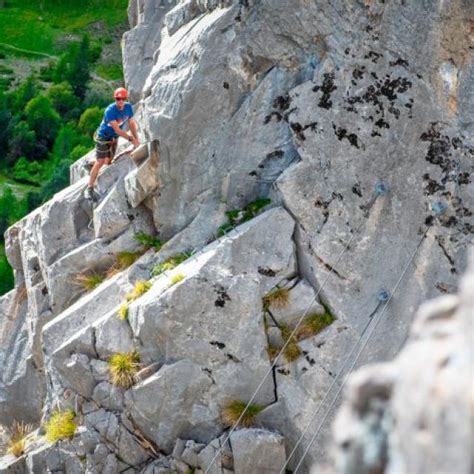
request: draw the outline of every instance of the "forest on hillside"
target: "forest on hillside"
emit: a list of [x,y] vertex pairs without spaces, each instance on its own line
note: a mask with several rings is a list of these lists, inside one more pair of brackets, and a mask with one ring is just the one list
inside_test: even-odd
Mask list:
[[48,200],[56,193],[69,185],[69,166],[93,147],[92,135],[101,120],[104,107],[110,102],[112,88],[122,84],[120,36],[126,28],[126,0],[108,1],[108,9],[99,1],[58,0],[26,1],[13,0],[0,3],[0,126],[0,296],[13,288],[13,273],[5,257],[3,235],[8,227]]

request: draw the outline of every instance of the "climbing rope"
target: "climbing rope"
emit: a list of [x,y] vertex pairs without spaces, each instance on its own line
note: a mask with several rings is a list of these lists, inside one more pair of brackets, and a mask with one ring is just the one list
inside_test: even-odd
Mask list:
[[[428,226],[419,241],[416,247],[398,280],[394,287],[390,293],[379,293],[380,297],[385,301],[385,305],[379,315],[373,319],[374,323],[368,334],[367,338],[357,353],[355,358],[351,365],[347,374],[336,393],[326,413],[312,437],[298,463],[294,471],[295,474],[301,466],[310,448],[320,432],[324,424],[346,383],[348,377],[353,370],[359,358],[375,331],[382,318],[389,303],[396,292],[408,269],[418,252],[431,227],[432,226]],[[366,330],[372,321],[370,318],[364,330],[346,359],[341,369],[336,376],[328,390],[307,425],[303,431],[281,470],[279,474],[283,473],[304,436],[313,422],[327,398],[332,388],[337,382],[345,367],[347,362],[350,358],[362,339]]]
[[[321,286],[315,294],[311,301],[282,347],[274,359],[268,371],[267,371],[259,384],[239,417],[233,425],[222,444],[224,447],[239,424],[268,377],[272,372],[280,358],[292,340],[306,316],[332,274],[334,270],[331,270]],[[336,267],[346,252],[350,247],[350,245],[365,221],[363,218],[346,245],[344,247],[333,266],[333,268]],[[209,473],[210,469],[222,451],[222,447],[220,447],[212,459],[205,472],[205,474]],[[382,193],[375,191],[376,197],[371,202],[369,209],[374,203],[377,198],[385,193],[389,189],[385,186],[385,191]]]

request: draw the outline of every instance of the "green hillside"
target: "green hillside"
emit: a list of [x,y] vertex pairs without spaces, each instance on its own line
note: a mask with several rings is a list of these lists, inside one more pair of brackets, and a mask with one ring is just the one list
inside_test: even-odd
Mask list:
[[128,28],[127,8],[129,0],[110,0],[106,2],[95,0],[0,0],[0,296],[13,286],[12,273],[4,254],[3,232],[12,224],[43,203],[69,184],[69,166],[93,147],[92,134],[102,118],[103,109],[112,99],[112,91],[123,84],[121,37]]

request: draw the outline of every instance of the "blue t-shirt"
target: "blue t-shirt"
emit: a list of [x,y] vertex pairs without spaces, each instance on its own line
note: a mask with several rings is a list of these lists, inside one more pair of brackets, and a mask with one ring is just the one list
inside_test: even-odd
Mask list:
[[118,135],[114,130],[112,126],[109,125],[111,121],[117,121],[121,129],[134,114],[131,104],[129,102],[125,103],[124,108],[120,111],[115,103],[110,104],[105,110],[103,119],[100,125],[97,130],[97,134],[99,138],[108,139],[116,138]]

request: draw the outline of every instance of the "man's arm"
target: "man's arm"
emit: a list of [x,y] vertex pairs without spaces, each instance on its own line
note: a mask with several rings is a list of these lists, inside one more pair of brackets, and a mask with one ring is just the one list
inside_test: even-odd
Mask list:
[[132,134],[130,134],[121,129],[117,121],[114,120],[109,122],[110,125],[118,135],[126,139],[134,144],[135,146],[139,144],[139,142],[137,138],[137,130],[136,125],[135,123],[134,130],[135,131],[132,130],[131,123],[134,119],[129,119],[129,123]]
[[132,142],[135,147],[139,145],[140,144],[138,136],[137,125],[133,117],[128,120],[128,122],[129,128],[131,132],[133,137],[133,141]]

